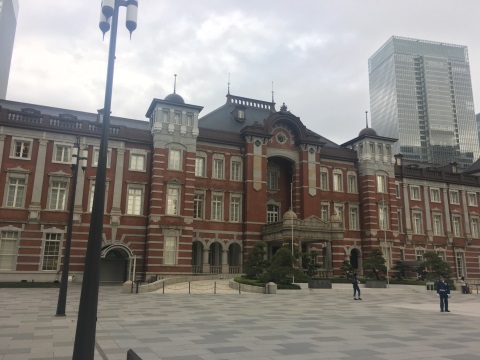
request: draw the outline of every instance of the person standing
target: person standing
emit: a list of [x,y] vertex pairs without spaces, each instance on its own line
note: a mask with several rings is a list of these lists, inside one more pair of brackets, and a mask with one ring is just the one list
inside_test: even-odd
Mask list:
[[437,296],[439,296],[440,300],[440,311],[443,312],[450,312],[448,309],[448,299],[450,296],[450,289],[448,284],[445,280],[443,276],[440,276],[439,280],[437,284]]
[[358,279],[357,274],[354,274],[354,277],[352,282],[353,286],[354,294],[354,300],[357,300],[357,299],[356,295],[358,291],[358,300],[361,300],[362,300],[360,296],[361,292],[360,293],[359,283],[360,283]]

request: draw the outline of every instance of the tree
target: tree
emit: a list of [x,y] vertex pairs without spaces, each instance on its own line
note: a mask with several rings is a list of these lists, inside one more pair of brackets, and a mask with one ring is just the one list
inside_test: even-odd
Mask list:
[[266,253],[265,248],[266,244],[262,242],[257,242],[252,249],[252,252],[248,256],[244,265],[243,269],[246,278],[251,279],[257,279],[264,273],[266,269],[269,265],[269,261],[265,260]]
[[320,266],[316,261],[317,254],[315,251],[311,251],[308,253],[302,253],[302,266],[306,273],[309,277],[313,277],[316,275],[316,271],[319,266]]
[[270,282],[274,282],[277,284],[288,284],[292,283],[293,274],[294,272],[293,263],[295,259],[291,253],[291,251],[283,247],[278,249],[273,257],[271,264],[266,271],[260,278],[264,283]]
[[364,261],[363,265],[364,269],[370,277],[374,277],[377,281],[385,277],[382,275],[386,273],[387,269],[385,265],[386,261],[383,256],[383,254],[381,250],[375,247],[370,253],[369,257]]
[[442,276],[449,280],[451,274],[451,270],[449,264],[444,261],[434,252],[425,252],[424,257],[425,261],[420,264],[417,269],[417,272],[423,280],[428,280],[433,281],[439,278],[439,276]]
[[399,280],[402,280],[406,278],[408,269],[410,269],[405,264],[403,261],[398,261],[394,267],[393,266],[393,270],[395,271],[396,278]]
[[342,277],[344,277],[348,279],[353,278],[353,276],[355,272],[355,270],[351,264],[349,260],[344,260],[340,269],[342,273]]

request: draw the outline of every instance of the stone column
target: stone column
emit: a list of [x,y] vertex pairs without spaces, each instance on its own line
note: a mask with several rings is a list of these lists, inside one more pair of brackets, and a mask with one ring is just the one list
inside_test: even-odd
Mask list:
[[426,231],[427,237],[429,241],[433,241],[433,235],[432,224],[431,211],[429,197],[429,188],[428,186],[424,186],[424,203],[425,209],[426,227]]
[[210,273],[210,266],[208,262],[209,253],[209,249],[207,248],[203,250],[203,255],[202,268],[202,272],[205,273]]
[[[116,152],[117,152],[116,166],[115,173],[114,186],[113,203],[111,213],[111,225],[120,225],[121,209],[121,198],[123,181],[124,165],[124,160],[125,150],[122,148],[118,148]],[[113,238],[112,241],[116,241]]]
[[228,250],[223,249],[222,251],[221,268],[221,273],[224,274],[228,274],[229,272],[228,255]]
[[447,236],[449,243],[453,241],[450,212],[449,208],[448,189],[443,188],[445,189],[442,189],[443,193],[444,213],[445,222],[447,231]]
[[411,241],[412,234],[411,217],[409,200],[410,198],[408,192],[408,185],[404,183],[403,186],[404,207],[405,211],[405,222],[407,238]]
[[40,217],[41,205],[41,196],[43,192],[43,181],[45,173],[46,149],[48,144],[48,140],[44,139],[39,139],[39,146],[37,156],[37,160],[35,170],[33,189],[32,197],[29,209],[29,220],[33,220],[37,221]]
[[464,234],[467,239],[471,239],[471,231],[470,226],[468,209],[467,204],[467,195],[466,191],[462,190],[461,192],[462,202],[462,208],[464,216],[464,224],[465,234]]

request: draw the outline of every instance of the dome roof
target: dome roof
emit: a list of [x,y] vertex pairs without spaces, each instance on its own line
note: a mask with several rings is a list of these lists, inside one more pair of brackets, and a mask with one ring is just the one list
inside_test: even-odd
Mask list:
[[286,220],[297,219],[297,215],[290,209],[283,215],[283,219],[284,221]]
[[377,136],[377,135],[376,131],[372,128],[367,128],[369,127],[362,129],[359,134],[359,136],[369,135],[370,136]]
[[179,95],[175,93],[173,93],[168,95],[167,95],[164,100],[165,101],[173,103],[184,104],[185,104],[185,102],[183,98]]

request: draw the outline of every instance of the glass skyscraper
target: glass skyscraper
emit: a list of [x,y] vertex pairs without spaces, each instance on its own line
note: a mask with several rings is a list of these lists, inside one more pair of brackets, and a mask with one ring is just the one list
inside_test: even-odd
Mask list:
[[0,99],[5,99],[6,95],[9,76],[13,48],[18,14],[18,0],[0,0]]
[[369,60],[369,75],[371,118],[372,126],[379,135],[396,138],[395,152],[400,153],[407,159],[441,165],[456,161],[460,167],[467,167],[480,157],[480,148],[475,116],[469,63],[467,47],[463,46],[392,36]]

